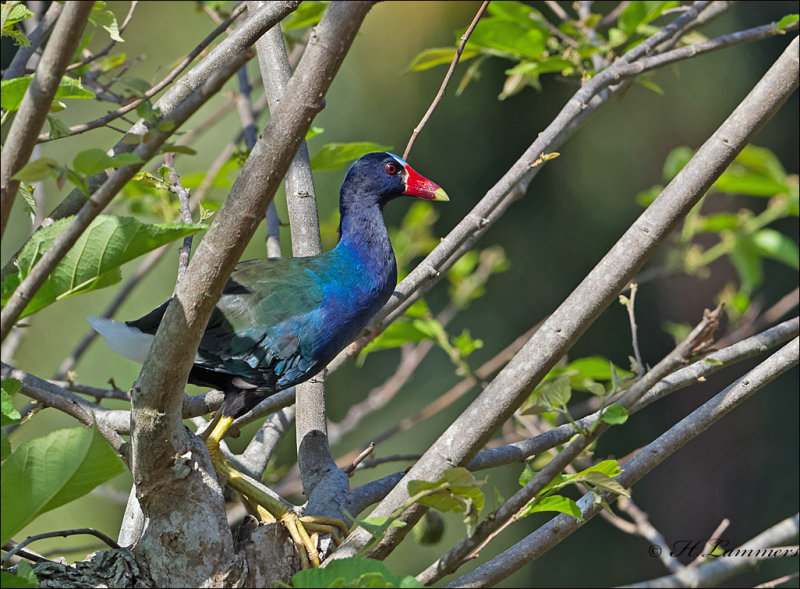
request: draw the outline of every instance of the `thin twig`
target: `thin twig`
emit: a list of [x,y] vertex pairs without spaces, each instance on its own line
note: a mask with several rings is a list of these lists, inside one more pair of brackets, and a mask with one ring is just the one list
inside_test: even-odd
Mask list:
[[632,0],[623,0],[617,4],[613,9],[600,20],[595,29],[601,30],[613,24],[618,19],[620,14],[629,6]]
[[[192,210],[189,200],[189,190],[182,185],[179,175],[175,169],[173,153],[169,152],[165,154],[165,165],[169,170],[168,175],[170,182],[170,191],[176,194],[179,200],[180,219],[183,223],[192,224]],[[183,243],[179,250],[179,261],[174,295],[180,282],[184,275],[189,262],[189,257],[192,247],[193,235],[188,235],[183,239]]]
[[[679,560],[671,555],[672,551],[668,545],[666,540],[659,530],[655,528],[649,520],[648,515],[637,506],[630,497],[623,496],[617,501],[617,505],[620,510],[628,514],[634,522],[634,533],[640,536],[661,549],[658,553],[659,558],[666,568],[672,572],[679,570],[682,566]],[[613,518],[627,521],[618,517]]]
[[693,561],[685,566],[690,567],[698,567],[704,563],[712,552],[715,546],[719,545],[719,541],[722,535],[729,526],[731,521],[727,518],[724,518],[713,532],[707,539],[703,549]]
[[800,572],[796,572],[791,574],[782,576],[767,582],[759,584],[754,586],[754,589],[772,589],[793,579],[800,577]]
[[[17,558],[24,558],[33,562],[53,562],[44,555],[28,550],[19,550],[19,548],[15,554]],[[19,544],[14,541],[10,540],[3,545],[2,549],[5,551],[9,551],[16,548]],[[10,560],[9,559],[9,565],[14,561]]]
[[489,4],[489,0],[484,0],[469,27],[461,37],[461,40],[450,66],[446,74],[438,92],[430,106],[418,125],[414,130],[403,154],[403,159],[407,159],[417,137],[424,127],[443,96],[447,86],[467,42],[469,38]]
[[2,562],[5,563],[14,555],[27,545],[35,541],[48,538],[59,537],[66,537],[74,535],[80,535],[85,534],[92,535],[98,538],[114,549],[119,549],[120,547],[114,540],[105,534],[93,528],[80,528],[58,531],[46,532],[30,536],[10,550],[2,557]]
[[568,22],[572,19],[569,16],[557,2],[553,0],[549,0],[544,3],[552,10],[552,11],[558,18],[564,22]]
[[[116,46],[117,41],[113,40],[104,48],[98,52],[90,55],[81,61],[70,65],[66,69],[67,71],[71,71],[89,64],[106,55]],[[121,37],[131,20],[134,12],[138,4],[138,0],[132,0],[128,13],[118,28],[118,32]]]
[[357,470],[361,470],[376,467],[380,465],[392,462],[405,461],[414,461],[420,458],[421,454],[396,454],[383,457],[366,460],[358,465]]
[[163,79],[157,84],[146,91],[141,96],[122,107],[99,118],[85,123],[69,127],[69,133],[61,136],[52,138],[47,134],[40,134],[37,139],[37,143],[42,143],[57,139],[74,136],[102,126],[136,109],[139,105],[153,97],[175,80],[186,67],[212,43],[214,39],[224,32],[229,24],[235,20],[244,10],[244,4],[240,4],[223,23],[218,26],[202,41]]
[[356,469],[373,451],[375,447],[375,442],[370,442],[370,443],[351,463],[351,464],[343,468],[343,472],[349,476],[351,476]]
[[630,294],[628,302],[624,304],[628,313],[632,337],[632,345],[635,357],[637,368],[637,376],[641,377],[645,373],[645,368],[638,345],[637,324],[636,324],[634,308],[635,302],[635,297],[639,286],[633,281],[630,285]]

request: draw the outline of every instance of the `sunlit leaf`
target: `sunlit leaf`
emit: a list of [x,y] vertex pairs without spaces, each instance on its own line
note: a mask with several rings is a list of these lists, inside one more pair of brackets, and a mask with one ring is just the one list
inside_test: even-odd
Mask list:
[[74,428],[57,430],[41,438],[36,438],[22,444],[3,464],[2,489],[2,517],[0,523],[3,544],[38,515],[67,503],[84,495],[97,486],[120,474],[124,469],[120,460],[97,430],[81,426]]
[[314,171],[335,171],[339,169],[349,162],[369,153],[376,152],[390,151],[393,147],[370,142],[354,142],[350,143],[329,143],[323,146],[311,159],[311,166]]
[[767,228],[757,231],[751,238],[757,252],[762,255],[779,261],[797,270],[800,266],[800,257],[797,244],[787,236],[775,230]]
[[604,409],[601,418],[602,421],[612,425],[622,424],[627,420],[628,414],[625,408],[617,404],[613,404]]
[[411,588],[424,587],[412,576],[395,574],[381,561],[366,558],[348,557],[327,562],[325,568],[312,568],[300,571],[292,577],[292,587],[299,589],[312,588]]
[[[54,302],[75,294],[104,287],[120,280],[120,266],[130,260],[169,242],[206,229],[207,225],[178,223],[170,224],[144,224],[134,218],[100,215],[94,220],[52,272],[24,310],[21,316],[27,316]],[[2,296],[4,304],[17,285],[31,270],[44,253],[72,221],[72,217],[59,220],[33,234],[20,253],[17,261],[18,273],[9,276],[2,282]]]
[[21,181],[31,183],[35,183],[49,178],[58,167],[58,162],[51,158],[40,158],[40,159],[29,162],[18,171],[12,178]]
[[558,495],[551,495],[534,502],[530,502],[521,512],[520,517],[524,517],[533,513],[540,512],[560,512],[577,518],[582,520],[582,513],[576,502],[570,498]]

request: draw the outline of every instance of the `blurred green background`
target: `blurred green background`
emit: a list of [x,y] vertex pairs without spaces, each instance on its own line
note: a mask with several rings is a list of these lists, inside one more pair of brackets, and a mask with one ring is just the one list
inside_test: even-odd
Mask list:
[[[492,277],[485,295],[454,320],[448,330],[455,335],[465,327],[485,344],[468,359],[475,368],[556,308],[643,209],[634,200],[638,192],[660,182],[664,158],[675,146],[699,147],[735,107],[788,44],[791,34],[686,60],[655,75],[663,96],[634,83],[624,95],[604,107],[559,150],[562,156],[546,164],[523,198],[483,237],[478,246],[502,245],[511,263],[510,270]],[[732,519],[725,536],[733,547],[796,511],[798,502],[798,371],[793,369],[671,458],[634,488],[634,498],[668,540],[706,539],[724,517]],[[415,55],[425,48],[451,45],[476,12],[480,2],[381,2],[372,8],[327,97],[327,106],[314,122],[325,133],[309,142],[312,155],[325,142],[372,141],[391,146],[398,155],[438,89],[446,67],[415,73],[405,71]],[[438,207],[437,235],[443,236],[468,212],[550,122],[577,88],[576,81],[543,76],[541,93],[529,88],[502,101],[498,99],[510,62],[492,57],[460,97],[451,88],[417,141],[408,161],[447,191],[452,202]],[[599,586],[638,581],[666,573],[648,553],[646,540],[628,537],[597,517],[578,533],[508,579],[501,586]],[[214,25],[192,2],[142,2],[117,51],[143,58],[127,73],[154,82],[161,79]],[[725,283],[737,280],[732,266],[725,259],[713,264],[710,278],[678,277],[646,283],[639,290],[636,309],[642,355],[651,366],[672,348],[673,340],[662,328],[664,321],[696,323]],[[114,287],[65,300],[27,319],[28,335],[13,364],[42,377],[50,376],[87,330],[85,316],[99,313],[115,294]],[[596,455],[621,457],[644,445],[747,369],[741,364],[649,408],[602,438]],[[433,350],[398,396],[334,449],[335,456],[364,445],[403,416],[418,409],[460,380],[443,351]],[[19,535],[90,525],[116,537],[131,477],[123,475],[103,490],[41,516]],[[328,380],[329,417],[335,421],[395,369],[399,351],[371,354],[361,370],[350,364]],[[602,355],[625,367],[632,349],[625,308],[613,304],[575,346],[569,356]],[[797,92],[753,141],[774,151],[790,174],[798,172]],[[742,2],[702,30],[708,38],[768,23],[797,10],[796,2]],[[79,382],[103,387],[111,377],[123,389],[134,381],[139,369],[97,341],[77,368]],[[172,293],[178,256],[168,256],[124,304],[117,317],[138,318]],[[422,452],[477,393],[477,389],[446,411],[391,440],[390,448],[377,448],[377,455]],[[204,171],[240,126],[233,111],[193,145],[198,155],[175,158],[181,175]],[[70,162],[75,152],[94,147],[108,148],[120,137],[113,130],[98,131],[42,145],[41,154]],[[797,285],[797,274],[784,266],[767,262],[766,281],[756,295],[766,308]],[[408,540],[386,562],[394,571],[415,574],[433,560],[435,551]],[[315,180],[321,219],[334,217],[343,171],[317,173]],[[493,542],[464,572],[500,552],[548,518],[539,514],[514,525]],[[13,445],[52,429],[77,425],[72,419],[47,409],[12,436]],[[31,225],[17,202],[3,246],[2,262],[26,239]],[[507,498],[515,491],[520,465],[477,474]],[[71,101],[65,120],[73,124],[100,116],[96,104]],[[761,574],[739,577],[733,585],[760,583],[783,573],[786,563],[769,563]],[[727,210],[764,208],[764,198],[719,196]],[[447,532],[438,550],[451,546],[464,532],[458,517],[447,517]],[[217,96],[183,128],[194,128],[230,97]],[[386,211],[387,225],[398,225],[410,202],[397,200]],[[354,486],[402,467],[391,465],[356,475]],[[263,228],[252,241],[244,258],[264,256]],[[446,304],[446,287],[439,286],[427,297],[434,311]],[[67,193],[48,181],[47,211]],[[278,462],[294,461],[294,439],[285,439]],[[796,220],[774,227],[798,241]],[[36,543],[39,552],[68,544],[63,539]],[[125,2],[108,3],[121,21],[130,6]],[[335,242],[335,225],[328,224],[325,243]],[[281,193],[276,200],[281,219],[287,219]],[[92,46],[101,48],[108,40],[98,32]],[[453,84],[457,84],[469,63],[458,66]],[[283,229],[283,250],[289,253],[288,230]],[[534,3],[547,17],[554,18],[544,3]],[[134,270],[135,262],[122,271],[126,279]],[[111,212],[127,214],[124,203]],[[247,67],[255,80],[258,64]],[[3,46],[4,65],[11,53]]]

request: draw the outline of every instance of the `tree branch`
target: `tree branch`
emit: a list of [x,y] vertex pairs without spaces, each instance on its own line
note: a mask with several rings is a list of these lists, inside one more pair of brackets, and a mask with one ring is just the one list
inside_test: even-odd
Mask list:
[[[800,319],[794,318],[768,330],[713,353],[703,359],[673,373],[650,389],[639,401],[630,408],[629,414],[636,413],[650,404],[699,381],[724,368],[756,356],[797,336],[800,329]],[[504,446],[483,450],[478,453],[467,466],[472,472],[516,462],[523,462],[531,457],[568,442],[577,432],[572,424],[564,424],[535,437]],[[584,430],[590,430],[601,416],[599,411],[575,422]]]
[[797,513],[764,531],[736,548],[729,550],[722,546],[729,555],[708,560],[695,567],[684,567],[674,574],[639,583],[622,586],[633,588],[666,588],[716,586],[736,575],[755,569],[765,559],[797,556],[797,547],[779,548],[796,541],[800,529]]
[[[366,2],[330,3],[295,72],[288,84],[282,100],[250,154],[211,228],[200,243],[185,276],[164,315],[134,391],[133,424],[133,473],[143,510],[153,523],[146,528],[135,550],[148,558],[161,558],[160,554],[175,550],[170,544],[175,534],[169,522],[177,509],[189,521],[198,517],[191,505],[175,505],[175,497],[192,494],[192,500],[218,506],[213,530],[216,555],[210,569],[193,572],[193,580],[224,569],[220,561],[224,554],[231,555],[230,535],[225,522],[219,520],[221,495],[211,484],[194,496],[197,485],[187,488],[188,479],[176,479],[172,474],[174,457],[185,455],[193,437],[185,432],[180,417],[181,395],[201,336],[228,277],[261,220],[312,120],[324,105],[322,100],[371,4]],[[213,470],[204,448],[190,450],[206,473],[214,479]],[[167,575],[175,566],[164,562],[163,574]],[[164,578],[174,585],[175,578]],[[184,536],[192,534],[187,526]],[[209,532],[203,540],[210,543]],[[204,554],[213,552],[206,547]]]
[[[798,339],[796,338],[777,352],[726,388],[634,455],[624,466],[624,471],[615,479],[626,488],[630,488],[664,460],[693,439],[773,380],[798,363]],[[561,513],[521,541],[491,560],[447,585],[447,587],[480,587],[493,585],[534,560],[563,540],[597,514],[603,507],[597,503],[595,493],[588,493],[577,502],[582,512],[581,520]],[[612,502],[616,496],[612,493],[600,493],[605,502]]]
[[[298,460],[305,494],[309,499],[308,513],[312,514],[331,508],[327,500],[321,505],[313,497],[315,489],[324,478],[342,493],[347,493],[348,487],[347,477],[338,472],[330,453],[327,441],[327,421],[324,397],[324,371],[307,382],[297,386],[295,415],[297,439]],[[322,252],[317,208],[309,155],[305,140],[303,140],[286,173],[285,188],[292,239],[293,255],[297,257],[316,255]],[[291,72],[282,34],[277,30],[262,37],[256,44],[260,69],[270,111],[275,112],[284,95]],[[313,432],[325,438],[310,446],[323,454],[315,456],[302,452],[303,442]],[[252,1],[247,4],[252,8],[262,3]],[[321,461],[326,467],[312,467]]]
[[[509,523],[523,507],[537,495],[596,439],[610,427],[608,423],[600,422],[592,430],[585,430],[574,438],[572,442],[555,457],[524,486],[500,506],[493,515],[484,519],[470,536],[460,541],[455,547],[417,576],[418,580],[425,584],[430,584],[455,571],[468,560],[471,554],[482,547],[485,541]],[[691,334],[653,368],[634,383],[616,402],[627,409],[633,406],[651,387],[672,373],[692,356],[699,347],[707,347],[712,340],[711,336],[716,329],[722,310],[721,306],[712,312],[706,312],[704,318],[694,329]]]

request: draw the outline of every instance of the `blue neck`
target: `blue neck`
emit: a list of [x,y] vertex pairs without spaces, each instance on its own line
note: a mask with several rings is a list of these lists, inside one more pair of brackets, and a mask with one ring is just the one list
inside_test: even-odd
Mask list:
[[344,249],[351,251],[373,276],[380,282],[390,279],[396,282],[396,266],[395,257],[381,211],[377,204],[362,206],[355,205],[347,206],[347,203],[341,203],[340,240],[336,247],[337,250]]

